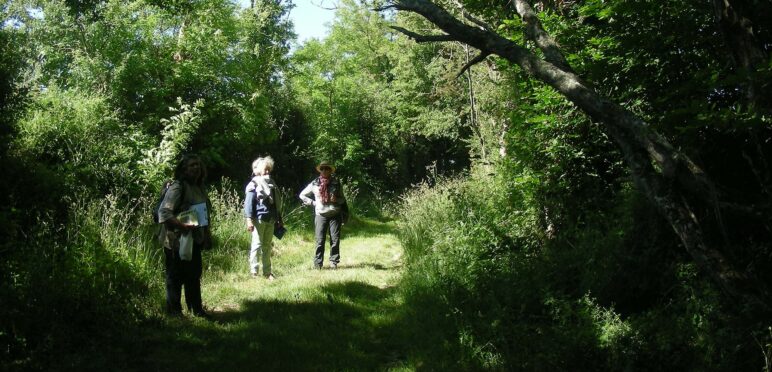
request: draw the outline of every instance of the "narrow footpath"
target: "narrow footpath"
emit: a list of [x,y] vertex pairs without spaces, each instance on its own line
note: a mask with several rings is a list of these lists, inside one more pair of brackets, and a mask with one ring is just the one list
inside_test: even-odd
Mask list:
[[189,317],[163,321],[159,329],[149,331],[142,341],[143,349],[141,359],[130,363],[143,370],[222,371],[370,370],[412,370],[406,363],[407,331],[400,327],[399,314],[401,299],[396,287],[400,277],[402,265],[402,249],[397,239],[394,224],[358,220],[354,227],[345,226],[341,249],[341,262],[336,271],[326,266],[321,270],[312,270],[311,265],[313,243],[311,235],[289,235],[276,244],[273,261],[275,281],[251,277],[247,271],[245,249],[242,267],[215,278],[205,275],[202,289],[205,305],[216,319],[212,322]]

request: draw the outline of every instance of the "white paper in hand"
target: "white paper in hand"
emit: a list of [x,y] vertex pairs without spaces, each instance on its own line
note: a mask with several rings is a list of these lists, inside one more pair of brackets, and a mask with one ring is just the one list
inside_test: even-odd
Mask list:
[[193,237],[191,232],[188,231],[181,234],[180,239],[179,255],[181,260],[188,261],[192,261],[193,243]]
[[203,227],[208,226],[208,214],[207,207],[206,203],[198,203],[200,204],[195,204],[191,206],[190,210],[195,212],[197,216],[197,226]]
[[180,223],[187,225],[198,226],[200,225],[198,214],[196,210],[192,209],[182,212],[176,217]]

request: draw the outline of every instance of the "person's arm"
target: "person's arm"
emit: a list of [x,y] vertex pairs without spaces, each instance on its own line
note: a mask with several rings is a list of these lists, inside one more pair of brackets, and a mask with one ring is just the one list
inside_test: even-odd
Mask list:
[[314,201],[315,200],[310,197],[314,196],[313,187],[313,183],[314,182],[310,183],[300,192],[299,196],[305,205],[314,205]]
[[169,187],[166,193],[159,209],[159,222],[164,224],[167,229],[185,231],[191,230],[197,226],[194,225],[190,225],[180,222],[175,214],[175,206],[180,205],[183,195],[182,184],[178,181],[174,181]]
[[283,225],[283,217],[281,213],[282,203],[283,203],[282,196],[277,185],[273,181],[271,185],[273,188],[273,196],[277,222],[281,225]]
[[344,195],[342,183],[338,180],[338,196],[336,199],[336,204],[341,205],[341,206],[346,204],[346,199]]
[[246,227],[248,231],[252,232],[254,228],[254,224],[252,220],[254,217],[253,213],[254,209],[255,193],[254,183],[250,182],[245,191],[244,212],[244,216],[246,221]]

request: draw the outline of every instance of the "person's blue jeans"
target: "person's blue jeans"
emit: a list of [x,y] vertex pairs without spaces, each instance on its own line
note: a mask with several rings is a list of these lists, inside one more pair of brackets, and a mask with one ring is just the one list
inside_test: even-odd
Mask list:
[[339,250],[341,226],[341,216],[340,214],[330,217],[326,217],[319,215],[315,215],[315,230],[316,246],[314,258],[314,265],[318,267],[322,266],[324,259],[325,246],[327,234],[329,231],[330,243],[330,253],[329,260],[331,264],[337,265],[340,260],[340,254]]

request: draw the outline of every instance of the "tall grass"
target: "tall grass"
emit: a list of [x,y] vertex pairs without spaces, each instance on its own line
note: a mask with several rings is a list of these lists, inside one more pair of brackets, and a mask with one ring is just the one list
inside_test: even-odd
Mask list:
[[[688,262],[675,260],[657,237],[655,224],[643,223],[632,211],[636,198],[623,197],[620,208],[572,227],[566,225],[556,237],[545,233],[532,191],[534,180],[525,176],[510,179],[473,174],[470,178],[440,179],[434,186],[422,185],[405,195],[399,204],[399,234],[405,254],[401,256],[391,240],[392,225],[356,218],[344,227],[342,270],[317,272],[309,269],[313,244],[312,211],[302,208],[293,192],[281,189],[283,216],[290,233],[276,244],[274,265],[282,282],[271,287],[248,278],[247,255],[249,239],[241,209],[244,195],[227,180],[211,190],[214,248],[204,255],[204,300],[239,322],[225,328],[251,327],[230,340],[229,347],[250,340],[253,332],[275,332],[250,322],[248,316],[271,317],[282,326],[311,333],[318,327],[310,312],[301,320],[286,319],[283,313],[274,314],[271,305],[286,309],[322,309],[340,322],[354,311],[362,322],[353,338],[373,352],[381,346],[367,337],[371,328],[388,320],[389,331],[382,335],[393,348],[409,336],[410,347],[377,363],[405,358],[425,370],[614,370],[665,369],[720,370],[768,364],[771,334],[765,329],[746,349],[741,332],[725,320],[716,292]],[[159,320],[163,302],[163,249],[154,237],[157,227],[149,218],[153,197],[130,199],[118,192],[98,201],[82,198],[71,205],[66,223],[44,215],[19,249],[2,262],[3,272],[0,340],[5,351],[0,366],[4,369],[63,369],[108,366],[133,354],[113,349],[131,344],[132,329],[167,324],[166,332],[177,327]],[[336,290],[303,287],[320,280],[345,280]],[[199,326],[197,335],[221,335],[219,325]],[[350,334],[337,328],[325,341],[335,341]],[[381,300],[390,305],[370,321]],[[356,281],[372,279],[375,272],[379,280],[364,286]],[[345,362],[327,359],[327,365],[346,366]],[[319,345],[309,341],[304,347],[315,350]],[[375,302],[353,303],[354,297]],[[360,365],[375,365],[365,358]],[[639,239],[644,230],[650,239]],[[397,273],[404,273],[397,287]]]
[[11,366],[34,369],[44,369],[55,365],[67,370],[69,365],[83,365],[81,358],[87,358],[89,351],[99,347],[100,343],[121,333],[128,325],[157,313],[158,296],[160,285],[160,250],[153,238],[153,230],[141,218],[143,210],[149,210],[150,199],[122,200],[120,194],[112,194],[101,200],[88,200],[79,197],[70,206],[66,224],[50,216],[40,216],[36,226],[24,245],[19,247],[4,265],[14,276],[14,281],[2,297],[14,299],[3,306],[10,323],[6,335],[13,350],[4,362]]
[[[507,193],[497,193],[501,188],[490,180],[476,182],[471,179],[438,179],[434,186],[422,185],[404,197],[400,207],[399,235],[405,251],[407,268],[403,286],[411,307],[423,307],[429,309],[416,315],[423,317],[420,322],[433,325],[428,329],[445,330],[447,339],[452,340],[436,361],[441,368],[455,360],[472,369],[503,369],[509,365],[506,332],[507,311],[514,297],[509,290],[497,293],[492,290],[517,274],[522,274],[530,254],[516,255],[516,251],[527,252],[535,243],[526,239],[534,223],[534,216],[527,211],[508,207]],[[502,286],[498,289],[506,289],[510,286]]]
[[[243,191],[237,189],[230,180],[222,179],[218,188],[210,191],[210,196],[213,206],[213,215],[212,230],[215,240],[213,249],[207,255],[204,263],[207,267],[207,275],[212,280],[217,280],[227,273],[236,270],[247,272],[246,257],[252,236],[246,229],[243,207],[244,198]],[[299,230],[310,229],[311,221],[304,214],[297,195],[291,189],[279,188],[279,195],[282,201],[280,210],[285,225],[291,233]]]
[[[29,369],[44,370],[97,369],[121,363],[136,365],[130,358],[137,353],[121,349],[137,344],[136,337],[174,339],[173,328],[182,326],[163,317],[164,293],[164,253],[157,236],[158,226],[151,221],[151,211],[156,202],[155,195],[132,199],[117,191],[101,199],[77,198],[68,208],[68,219],[57,221],[53,216],[42,218],[26,246],[2,265],[11,280],[0,283],[0,293],[5,301],[0,309],[3,320],[0,338],[5,353],[0,361],[0,369]],[[248,276],[247,258],[250,236],[246,229],[242,208],[244,194],[226,178],[217,187],[211,188],[213,249],[204,253],[204,299],[210,310],[227,317],[240,317],[231,305],[246,306],[242,311],[263,317],[272,316],[292,335],[292,329],[308,332],[317,327],[317,319],[310,314],[294,321],[255,306],[255,298],[299,311],[308,307],[322,309],[342,323],[354,312],[364,322],[351,334],[352,328],[344,328],[329,334],[325,340],[332,341],[346,336],[367,344],[368,355],[377,355],[378,344],[370,345],[373,331],[368,324],[394,318],[396,305],[390,303],[399,267],[398,245],[392,236],[393,226],[354,218],[344,229],[342,269],[335,272],[310,270],[313,247],[313,211],[302,207],[294,191],[281,188],[282,214],[289,233],[280,241],[275,240],[274,263],[279,279],[272,288]],[[325,346],[314,339],[296,339],[302,347],[322,350]],[[390,362],[394,357],[390,355],[380,358],[359,355],[357,363],[368,365],[375,360]],[[330,356],[324,359],[327,365],[345,366],[349,361]],[[291,359],[294,351],[264,349],[262,353],[273,353]],[[329,298],[331,292],[343,302],[328,308]],[[171,359],[187,355],[171,348],[167,350]],[[393,342],[398,345],[401,327],[394,326]],[[218,325],[197,325],[199,331],[208,332]],[[353,299],[369,299],[375,303],[356,304]],[[234,332],[247,341],[252,333]],[[384,244],[383,249],[373,249],[372,244]],[[387,299],[390,304],[388,309],[379,304]],[[360,285],[359,280],[374,282]],[[260,332],[273,332],[260,327]]]
[[210,190],[209,194],[212,205],[212,215],[211,228],[214,241],[212,250],[204,255],[205,276],[211,279],[216,279],[239,264],[236,258],[241,250],[248,245],[248,241],[242,209],[243,198],[239,194],[232,182],[223,178],[220,183],[220,187]]
[[[151,210],[157,201],[155,195],[131,199],[118,189],[101,199],[94,199],[87,196],[78,197],[66,208],[69,212],[66,220],[56,220],[55,215],[41,216],[24,243],[18,242],[19,248],[2,263],[9,280],[0,285],[0,293],[4,301],[0,314],[3,318],[0,340],[5,351],[1,366],[42,369],[57,364],[85,365],[83,360],[67,360],[68,356],[82,359],[89,348],[98,349],[105,340],[121,336],[121,332],[146,320],[159,318],[164,304],[164,251],[157,238],[158,226],[151,221]],[[248,246],[249,236],[245,229],[241,210],[242,198],[227,179],[220,186],[209,191],[213,206],[212,224],[215,243],[213,249],[205,254],[205,280],[215,280],[242,263],[243,252]],[[289,212],[289,222],[298,217]]]
[[[433,187],[422,185],[405,195],[400,206],[399,235],[407,256],[403,289],[408,307],[427,309],[413,314],[428,332],[442,333],[448,341],[439,351],[436,345],[418,345],[435,351],[434,368],[444,368],[458,360],[464,368],[478,370],[635,370],[644,369],[731,370],[740,366],[763,365],[757,353],[750,352],[750,333],[733,328],[714,288],[687,262],[672,253],[675,247],[660,246],[671,241],[665,229],[657,229],[657,222],[640,212],[634,194],[620,194],[614,209],[578,211],[583,220],[565,224],[556,235],[548,234],[539,215],[538,201],[532,197],[535,184],[528,176],[504,177],[473,173],[471,177],[438,180]],[[743,352],[732,347],[744,343]]]

